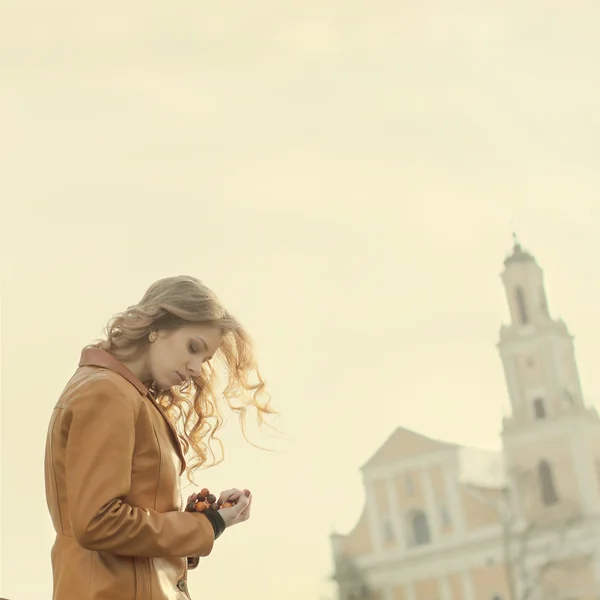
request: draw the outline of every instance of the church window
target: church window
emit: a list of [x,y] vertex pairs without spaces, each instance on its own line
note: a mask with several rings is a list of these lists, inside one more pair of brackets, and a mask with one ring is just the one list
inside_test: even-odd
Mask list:
[[412,513],[409,517],[411,539],[409,540],[411,546],[425,545],[431,542],[429,527],[427,517],[424,512],[417,510]]
[[537,420],[544,419],[546,416],[546,411],[543,398],[537,398],[533,401],[534,415]]
[[529,320],[527,311],[523,289],[519,286],[517,287],[515,292],[516,294],[516,298],[521,324],[527,324]]
[[394,541],[395,537],[393,526],[389,518],[385,518],[383,522],[383,530],[384,538],[387,543],[390,543]]
[[558,502],[558,497],[556,491],[553,474],[550,465],[545,461],[541,461],[538,466],[538,476],[542,501],[545,506],[553,505]]

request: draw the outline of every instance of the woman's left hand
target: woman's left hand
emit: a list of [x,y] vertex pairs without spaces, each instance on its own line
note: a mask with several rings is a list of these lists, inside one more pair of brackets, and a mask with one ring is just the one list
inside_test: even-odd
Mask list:
[[[247,491],[235,488],[231,488],[233,489],[226,490],[221,493],[218,499],[219,506],[228,501],[233,503],[237,502],[242,495]],[[190,495],[187,500],[186,506],[193,502],[195,504],[199,495],[201,494],[197,492]]]

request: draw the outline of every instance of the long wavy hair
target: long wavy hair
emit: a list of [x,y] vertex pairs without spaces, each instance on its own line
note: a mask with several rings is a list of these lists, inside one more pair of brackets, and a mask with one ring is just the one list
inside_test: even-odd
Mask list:
[[[198,468],[212,466],[222,462],[224,455],[222,442],[215,434],[224,424],[217,387],[221,375],[225,377],[222,395],[231,410],[238,414],[244,438],[252,445],[258,447],[247,438],[246,421],[248,409],[255,409],[259,425],[268,424],[265,416],[278,414],[270,406],[270,398],[265,390],[265,383],[257,367],[250,336],[237,319],[227,312],[215,294],[198,279],[188,276],[178,276],[161,279],[152,284],[139,303],[114,316],[105,328],[105,338],[96,344],[122,362],[137,359],[148,347],[150,330],[173,330],[190,323],[204,323],[219,327],[223,334],[222,343],[212,360],[203,364],[200,376],[191,379],[187,385],[160,392],[157,399],[179,432],[184,450],[188,458],[186,471],[189,481],[194,483],[193,475]],[[221,457],[218,461],[211,445],[214,440],[221,448]]]

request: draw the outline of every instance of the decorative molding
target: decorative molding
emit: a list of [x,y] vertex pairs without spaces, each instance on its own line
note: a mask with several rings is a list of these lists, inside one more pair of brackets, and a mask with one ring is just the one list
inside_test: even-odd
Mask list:
[[463,594],[463,600],[477,600],[471,576],[469,571],[465,571],[461,573],[461,583]]
[[440,600],[457,600],[452,598],[452,591],[449,584],[447,577],[442,577],[439,581]]
[[[433,578],[439,580],[452,574],[460,573],[465,574],[486,564],[487,559],[491,559],[497,564],[503,564],[504,552],[499,530],[496,537],[476,545],[464,545],[450,552],[438,552],[420,559],[410,560],[408,553],[403,559],[380,561],[369,565],[364,561],[360,566],[371,574],[369,578],[377,587],[407,585],[414,581]],[[569,556],[586,554],[593,555],[600,552],[597,541],[600,536],[600,519],[588,519],[572,525],[561,546],[563,556]],[[542,564],[547,560],[546,549],[556,546],[561,534],[555,528],[540,533],[528,543],[530,551],[528,565],[533,566]]]
[[452,471],[448,470],[443,471],[444,486],[446,493],[446,507],[449,512],[451,521],[452,535],[452,539],[463,539],[466,531],[464,508],[459,492],[460,486],[457,474],[455,467]]
[[375,555],[382,554],[384,545],[383,542],[381,516],[377,508],[377,504],[374,489],[372,485],[365,486],[365,488],[367,519],[369,524],[369,529],[374,550]]
[[440,516],[439,505],[436,504],[429,470],[421,470],[420,475],[422,488],[424,494],[426,514],[430,533],[430,537],[433,544],[439,543],[441,538],[440,531]]
[[397,496],[395,484],[392,479],[388,478],[386,481],[386,491],[391,514],[391,519],[395,535],[395,545],[399,550],[403,550],[406,546],[406,534],[404,521],[401,517],[401,507]]
[[363,469],[363,481],[366,485],[380,479],[402,475],[408,472],[434,466],[439,466],[443,468],[447,468],[457,455],[461,447],[458,445],[444,448],[439,450],[416,456],[404,459],[394,464],[369,467]]

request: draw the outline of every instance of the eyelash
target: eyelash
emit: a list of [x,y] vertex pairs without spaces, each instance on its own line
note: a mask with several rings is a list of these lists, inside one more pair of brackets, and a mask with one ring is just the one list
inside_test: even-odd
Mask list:
[[[197,351],[191,343],[189,346],[189,351],[193,354],[197,354]],[[208,357],[203,360],[203,363],[207,362],[211,359],[209,358]]]

